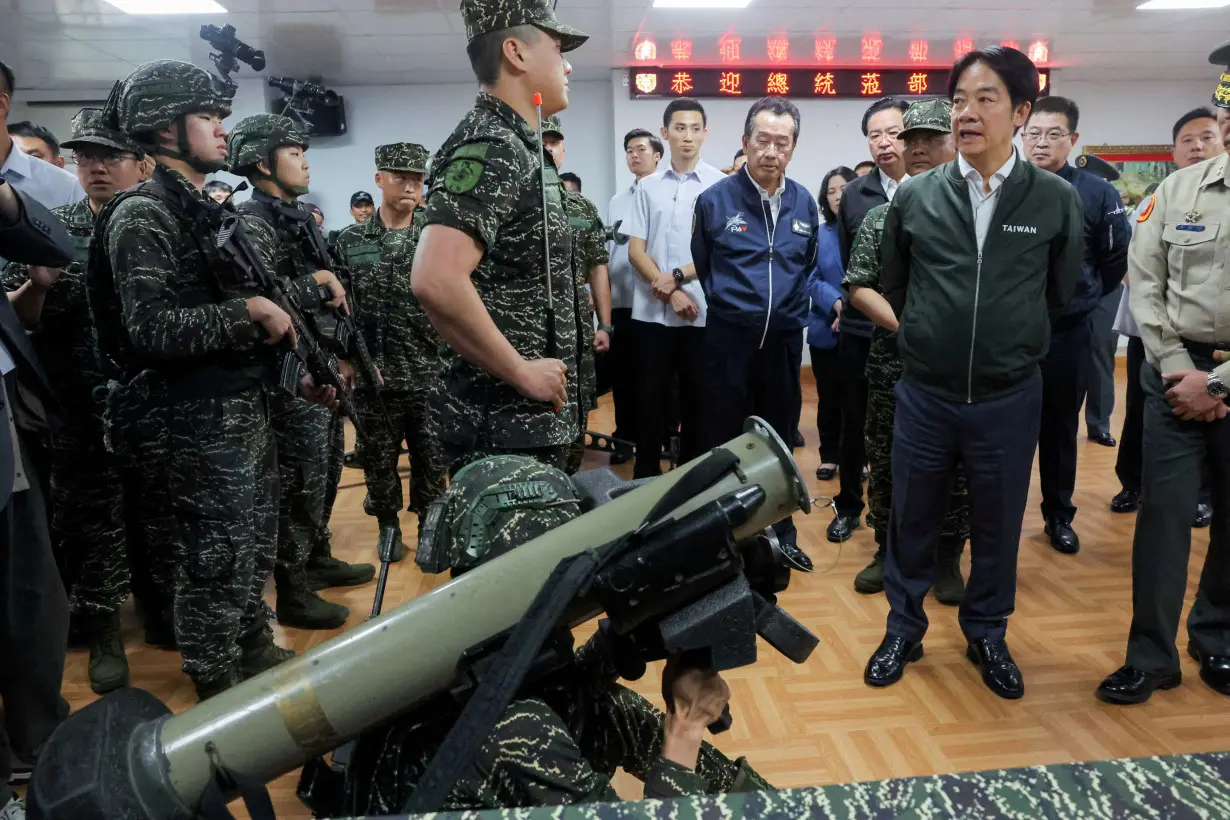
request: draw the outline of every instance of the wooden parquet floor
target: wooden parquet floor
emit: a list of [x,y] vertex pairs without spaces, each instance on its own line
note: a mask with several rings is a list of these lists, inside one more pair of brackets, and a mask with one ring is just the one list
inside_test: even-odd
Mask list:
[[[713,741],[731,756],[743,755],[777,787],[796,787],[883,778],[1122,757],[1230,749],[1230,703],[1200,683],[1196,664],[1183,655],[1184,684],[1137,707],[1109,707],[1093,698],[1097,683],[1122,663],[1131,610],[1131,546],[1134,516],[1110,514],[1107,502],[1120,489],[1113,470],[1116,451],[1081,440],[1076,496],[1082,551],[1074,557],[1054,553],[1043,536],[1036,475],[1020,548],[1017,611],[1010,624],[1009,643],[1026,679],[1026,698],[1011,703],[992,696],[966,658],[955,610],[929,600],[931,623],[924,660],[911,666],[902,682],[886,690],[870,690],[861,682],[865,662],[882,637],[887,609],[883,595],[863,596],[852,591],[852,577],[870,560],[875,544],[865,527],[843,546],[830,544],[824,536],[832,511],[797,517],[801,543],[820,569],[811,576],[796,574],[781,604],[822,639],[807,664],[795,666],[765,645],[756,666],[727,673],[733,692],[734,728]],[[124,620],[134,685],[152,691],[177,711],[191,706],[195,696],[175,654],[146,647],[130,610]],[[332,521],[335,554],[349,561],[374,561],[377,526],[362,510],[362,472],[346,469]],[[809,447],[796,455],[814,495],[836,494],[837,482],[817,482],[814,381],[805,369],[803,428]],[[386,602],[389,609],[441,583],[424,577],[410,559],[393,567]],[[86,654],[71,651],[63,690],[76,710],[94,699],[86,680]],[[348,628],[361,624],[370,611],[373,584],[354,589],[325,591],[325,596],[352,608]],[[307,812],[294,796],[295,775],[272,784],[280,818],[307,818]],[[276,629],[280,642],[303,652],[337,633]],[[1208,542],[1208,530],[1194,531],[1188,598],[1190,606]],[[653,670],[631,686],[661,706],[658,670]],[[594,430],[614,428],[608,396],[590,421]],[[1114,433],[1121,427],[1123,378],[1121,360]],[[414,516],[405,512],[402,527],[409,544],[417,531]],[[606,457],[589,453],[586,467],[605,466]],[[619,777],[620,792],[631,797],[638,789]]]

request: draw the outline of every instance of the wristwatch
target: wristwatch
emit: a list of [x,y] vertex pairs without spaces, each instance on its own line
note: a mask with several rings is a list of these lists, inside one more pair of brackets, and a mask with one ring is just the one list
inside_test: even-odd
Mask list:
[[1210,396],[1219,399],[1225,399],[1227,395],[1230,391],[1215,372],[1209,372],[1207,379],[1207,391]]
[[607,333],[609,335],[613,335],[614,329],[614,325],[603,324],[599,323],[596,330]]
[[684,272],[679,268],[672,269],[672,275],[678,288],[684,286]]

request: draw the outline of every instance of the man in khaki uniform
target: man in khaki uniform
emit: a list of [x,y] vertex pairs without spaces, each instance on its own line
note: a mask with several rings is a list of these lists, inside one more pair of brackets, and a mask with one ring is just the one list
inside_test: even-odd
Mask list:
[[[1209,547],[1196,599],[1188,619],[1188,654],[1199,663],[1201,679],[1215,691],[1230,696],[1230,523],[1226,517],[1230,510],[1230,422],[1226,400],[1230,378],[1230,276],[1225,264],[1230,247],[1230,157],[1222,155],[1175,172],[1160,185],[1152,202],[1139,214],[1129,253],[1132,311],[1140,327],[1146,358],[1140,377],[1144,395],[1143,488],[1133,547],[1133,620],[1128,641],[1126,665],[1104,680],[1096,692],[1103,701],[1120,704],[1145,702],[1155,690],[1173,688],[1182,682],[1176,641],[1187,578],[1191,521],[1206,457],[1212,464],[1213,519]],[[1222,140],[1230,148],[1230,70],[1225,69],[1213,98]],[[1230,42],[1210,54],[1210,63],[1230,64]]]

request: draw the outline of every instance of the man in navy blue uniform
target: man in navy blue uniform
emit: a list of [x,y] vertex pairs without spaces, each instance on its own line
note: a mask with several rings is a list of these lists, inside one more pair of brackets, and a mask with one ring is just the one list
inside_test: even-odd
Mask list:
[[[804,328],[809,314],[808,280],[816,265],[821,219],[817,203],[805,188],[784,176],[799,136],[800,116],[796,107],[784,98],[768,97],[753,104],[746,118],[743,145],[747,160],[745,167],[707,189],[697,198],[691,245],[695,274],[703,287],[709,312],[700,366],[701,447],[715,447],[739,434],[747,415],[763,417],[783,440],[789,442],[799,416],[801,401],[800,370]],[[796,544],[795,526],[788,518],[774,527],[783,544]],[[830,292],[824,301],[831,306],[841,294],[829,284],[822,283]]]
[[1054,95],[1037,100],[1021,137],[1030,163],[1060,176],[1075,187],[1082,201],[1084,216],[1084,250],[1080,279],[1072,299],[1063,310],[1053,317],[1049,350],[1041,365],[1043,384],[1042,420],[1038,445],[1039,468],[1042,498],[1041,509],[1051,547],[1068,555],[1079,551],[1079,538],[1072,526],[1076,508],[1071,501],[1075,487],[1080,412],[1090,378],[1092,336],[1090,319],[1103,297],[1118,290],[1126,272],[1130,231],[1127,212],[1117,191],[1104,179],[1069,165],[1068,158],[1078,140],[1079,109],[1072,100]]

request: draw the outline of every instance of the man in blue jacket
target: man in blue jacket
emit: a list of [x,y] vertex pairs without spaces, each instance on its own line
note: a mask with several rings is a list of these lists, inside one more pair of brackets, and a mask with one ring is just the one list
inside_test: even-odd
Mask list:
[[[699,196],[695,207],[691,249],[697,277],[703,288],[709,312],[700,364],[701,447],[708,449],[739,435],[747,415],[761,416],[788,443],[799,415],[801,403],[800,371],[803,335],[809,312],[808,280],[816,265],[820,219],[818,204],[804,187],[786,178],[785,171],[797,143],[801,115],[792,103],[780,97],[767,97],[753,104],[746,118],[743,145],[748,161],[743,169],[714,184]],[[774,527],[783,544],[796,544],[794,524],[788,518]],[[821,281],[829,306],[840,296],[836,289]]]
[[1072,502],[1077,470],[1077,444],[1081,409],[1089,381],[1092,340],[1090,318],[1104,297],[1118,289],[1126,272],[1130,232],[1126,210],[1118,193],[1106,180],[1068,164],[1068,158],[1078,140],[1079,109],[1074,102],[1064,97],[1052,96],[1037,100],[1022,135],[1026,155],[1033,164],[1060,176],[1076,188],[1083,205],[1085,247],[1077,289],[1068,305],[1052,319],[1050,350],[1041,365],[1043,381],[1043,401],[1038,453],[1042,500],[1041,509],[1051,546],[1060,553],[1073,554],[1080,549],[1079,537],[1071,525],[1077,509]]

